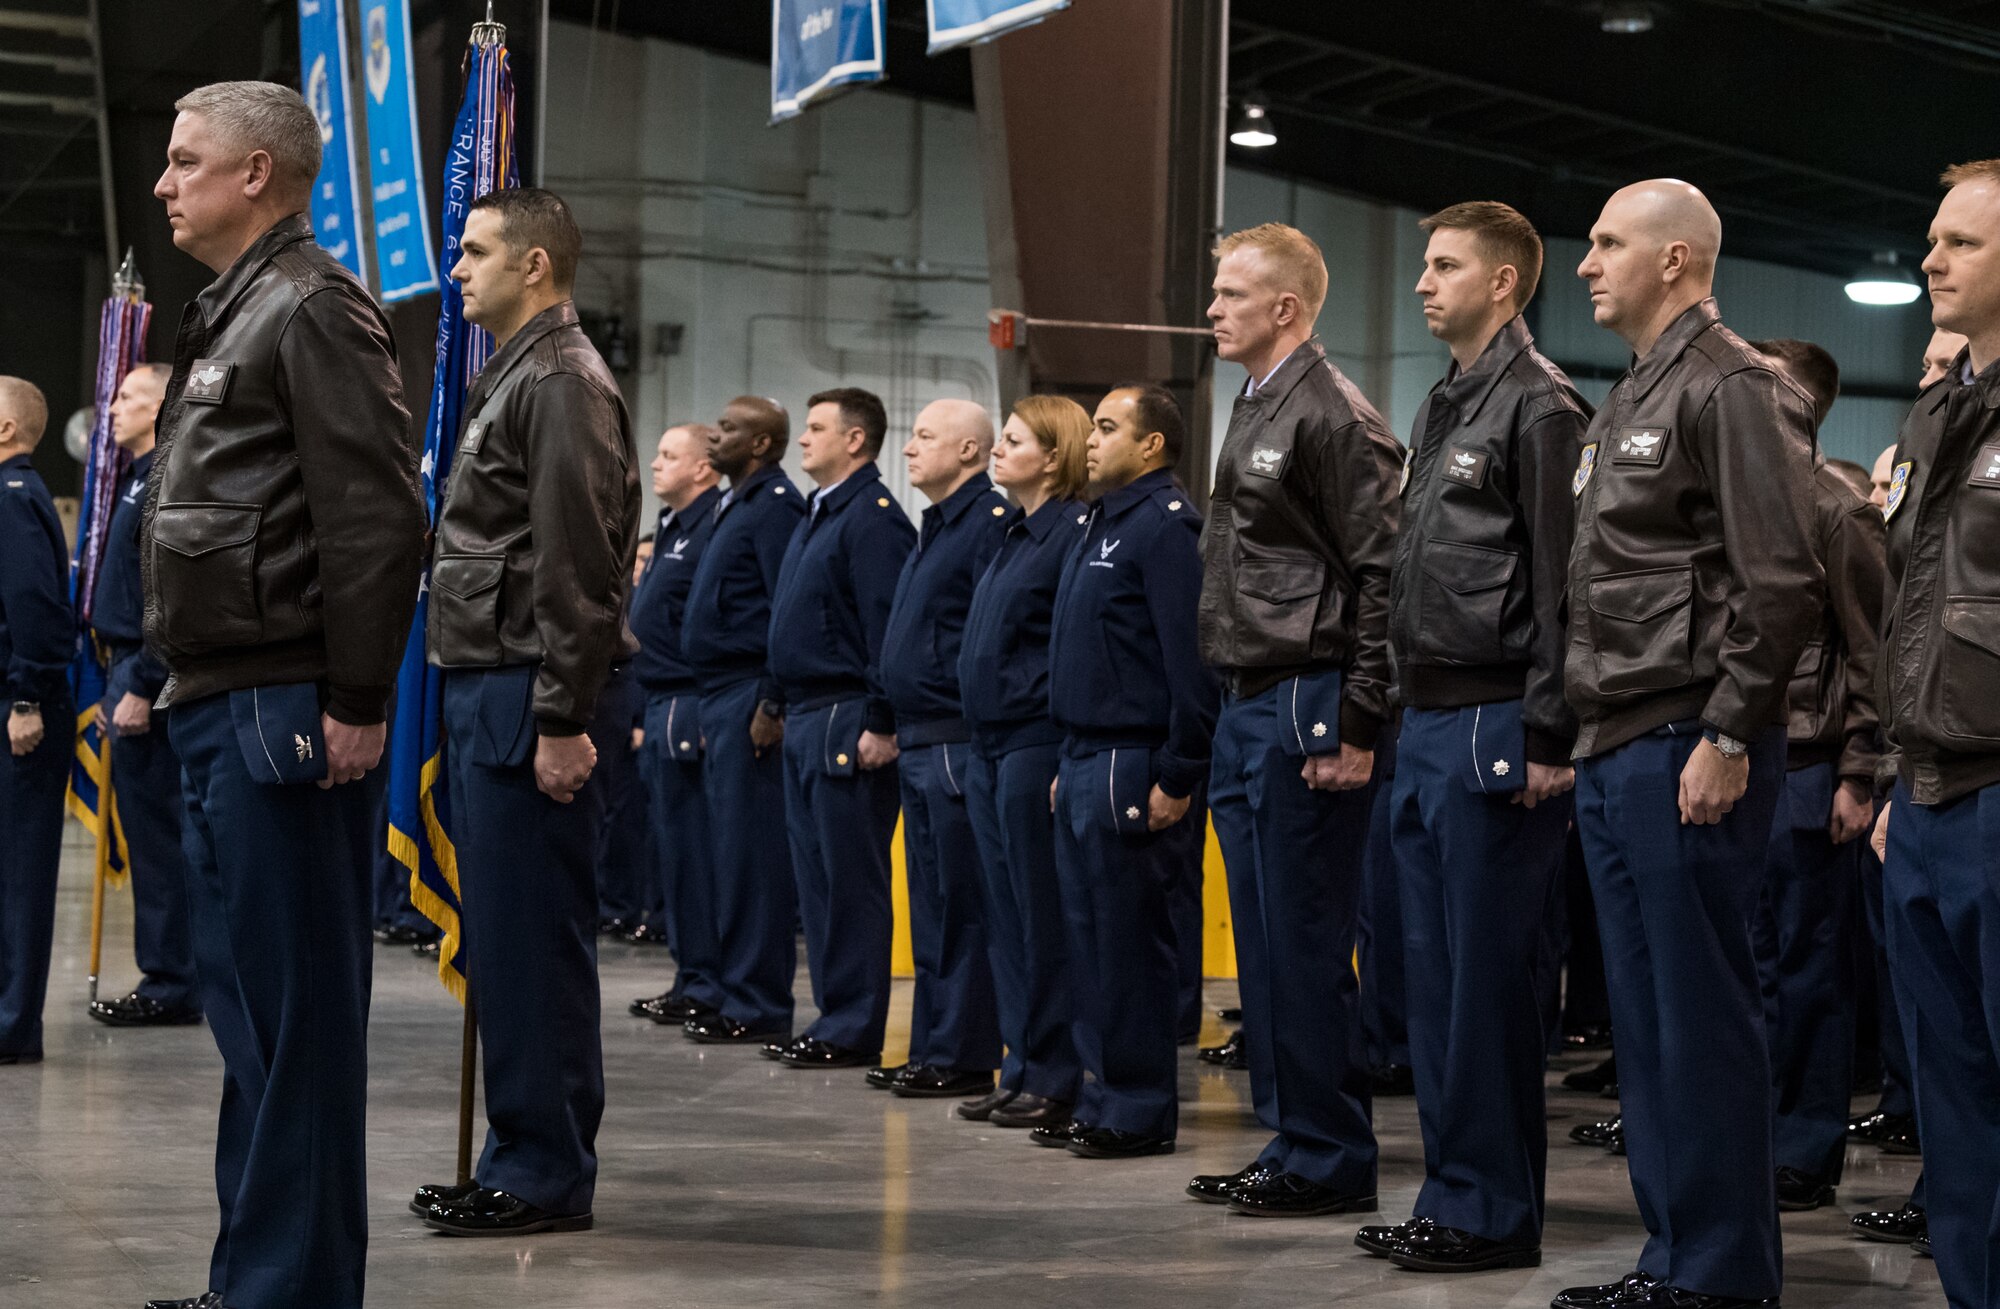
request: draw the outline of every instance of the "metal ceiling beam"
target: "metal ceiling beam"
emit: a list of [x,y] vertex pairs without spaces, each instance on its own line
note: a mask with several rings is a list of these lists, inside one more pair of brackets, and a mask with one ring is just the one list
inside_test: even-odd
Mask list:
[[[1907,44],[1929,45],[1944,51],[2000,62],[2000,32],[1989,26],[1960,21],[1907,4],[1885,3],[1880,0],[1747,0],[1749,9],[1806,17],[1827,28],[1849,27],[1870,33],[1897,38]],[[1746,7],[1745,0],[1708,0],[1712,3],[1739,10]]]
[[91,28],[88,18],[42,12],[0,8],[0,29],[38,32],[85,41],[91,40]]
[[95,102],[87,97],[39,95],[0,91],[0,107],[39,109],[55,114],[70,117],[94,118],[97,112]]

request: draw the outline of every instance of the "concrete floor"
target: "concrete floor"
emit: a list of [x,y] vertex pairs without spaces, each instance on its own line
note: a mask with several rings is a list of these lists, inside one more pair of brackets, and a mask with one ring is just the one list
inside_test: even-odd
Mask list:
[[[392,1309],[774,1306],[1287,1306],[1337,1300],[1374,1307],[1539,1306],[1563,1286],[1612,1280],[1630,1269],[1642,1239],[1622,1160],[1564,1141],[1573,1123],[1606,1115],[1610,1103],[1556,1089],[1551,1096],[1550,1219],[1542,1268],[1445,1278],[1402,1272],[1350,1245],[1358,1219],[1255,1220],[1187,1200],[1179,1190],[1191,1173],[1239,1168],[1264,1142],[1248,1110],[1247,1074],[1214,1072],[1185,1055],[1180,1152],[1137,1162],[1088,1162],[1026,1145],[1022,1134],[955,1121],[948,1101],[905,1101],[865,1088],[857,1071],[818,1075],[785,1070],[744,1047],[703,1048],[623,1010],[630,997],[657,992],[669,978],[664,951],[620,945],[603,951],[604,1037],[609,1085],[594,1233],[460,1241],[425,1232],[403,1206],[413,1186],[452,1175],[460,1012],[408,950],[378,948],[371,1049],[369,1305]],[[220,1063],[205,1028],[114,1031],[84,1016],[89,928],[87,853],[75,829],[65,863],[44,1065],[0,1069],[0,1308],[111,1309],[203,1289],[215,1215],[210,1165]],[[1851,1239],[1846,1214],[1903,1201],[1917,1163],[1856,1149],[1836,1209],[1785,1217],[1789,1307],[1941,1304],[1934,1266],[1904,1249]],[[1406,1218],[1422,1174],[1413,1100],[1380,1102],[1383,1215]],[[108,916],[105,995],[122,994],[131,985],[129,896],[114,892]],[[908,983],[897,984],[889,1044],[907,1039]],[[1209,1000],[1231,1003],[1233,984],[1215,983]]]

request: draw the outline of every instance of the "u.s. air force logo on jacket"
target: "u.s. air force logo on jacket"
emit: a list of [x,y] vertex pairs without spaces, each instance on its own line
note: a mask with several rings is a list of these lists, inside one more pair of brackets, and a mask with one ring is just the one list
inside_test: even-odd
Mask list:
[[1882,512],[1885,521],[1892,518],[1906,498],[1915,461],[1904,461],[1895,465]]
[[1578,465],[1572,480],[1572,492],[1574,498],[1580,496],[1588,484],[1594,471],[1597,459],[1598,445],[1595,441],[1585,445],[1582,449]]

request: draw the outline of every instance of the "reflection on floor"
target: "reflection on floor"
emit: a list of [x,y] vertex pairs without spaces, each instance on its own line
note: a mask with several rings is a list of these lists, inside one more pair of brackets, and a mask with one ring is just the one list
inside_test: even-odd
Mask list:
[[[1134,1162],[1088,1162],[1028,1146],[1021,1134],[953,1120],[950,1102],[898,1100],[864,1086],[858,1071],[814,1075],[782,1069],[745,1047],[703,1048],[623,1010],[629,998],[662,990],[669,976],[663,950],[619,945],[604,950],[604,1033],[609,1085],[594,1233],[504,1241],[451,1239],[425,1232],[403,1207],[415,1184],[450,1179],[461,1013],[407,950],[378,948],[371,1049],[369,1305],[387,1309],[605,1309],[616,1306],[1142,1306],[1347,1305],[1420,1307],[1542,1305],[1560,1287],[1612,1279],[1629,1270],[1642,1240],[1622,1160],[1565,1142],[1570,1125],[1609,1113],[1609,1102],[1558,1090],[1551,1096],[1550,1223],[1543,1267],[1443,1279],[1399,1271],[1352,1248],[1356,1218],[1273,1220],[1233,1216],[1180,1195],[1189,1174],[1239,1168],[1263,1143],[1248,1112],[1246,1076],[1184,1062],[1180,1153]],[[0,1069],[0,1305],[25,1309],[111,1309],[203,1289],[215,1212],[209,1167],[220,1064],[205,1028],[113,1032],[83,1016],[89,916],[86,849],[74,843],[66,856],[44,1065]],[[1868,1150],[1852,1151],[1838,1209],[1785,1217],[1788,1307],[1940,1304],[1934,1267],[1902,1247],[1866,1244],[1847,1235],[1847,1213],[1903,1202],[1918,1164]],[[1382,1214],[1405,1218],[1421,1177],[1421,1150],[1412,1100],[1381,1102]],[[104,992],[119,995],[131,985],[129,896],[111,895]],[[904,1041],[910,996],[898,984],[890,1045]],[[1211,1002],[1232,1003],[1233,985],[1215,984]]]

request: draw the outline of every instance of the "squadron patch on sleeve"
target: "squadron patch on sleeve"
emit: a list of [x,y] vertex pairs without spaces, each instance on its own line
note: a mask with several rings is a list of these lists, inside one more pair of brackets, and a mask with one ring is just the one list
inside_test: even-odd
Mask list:
[[1592,441],[1583,447],[1578,465],[1572,480],[1572,492],[1574,498],[1580,496],[1590,481],[1597,459],[1598,443]]

